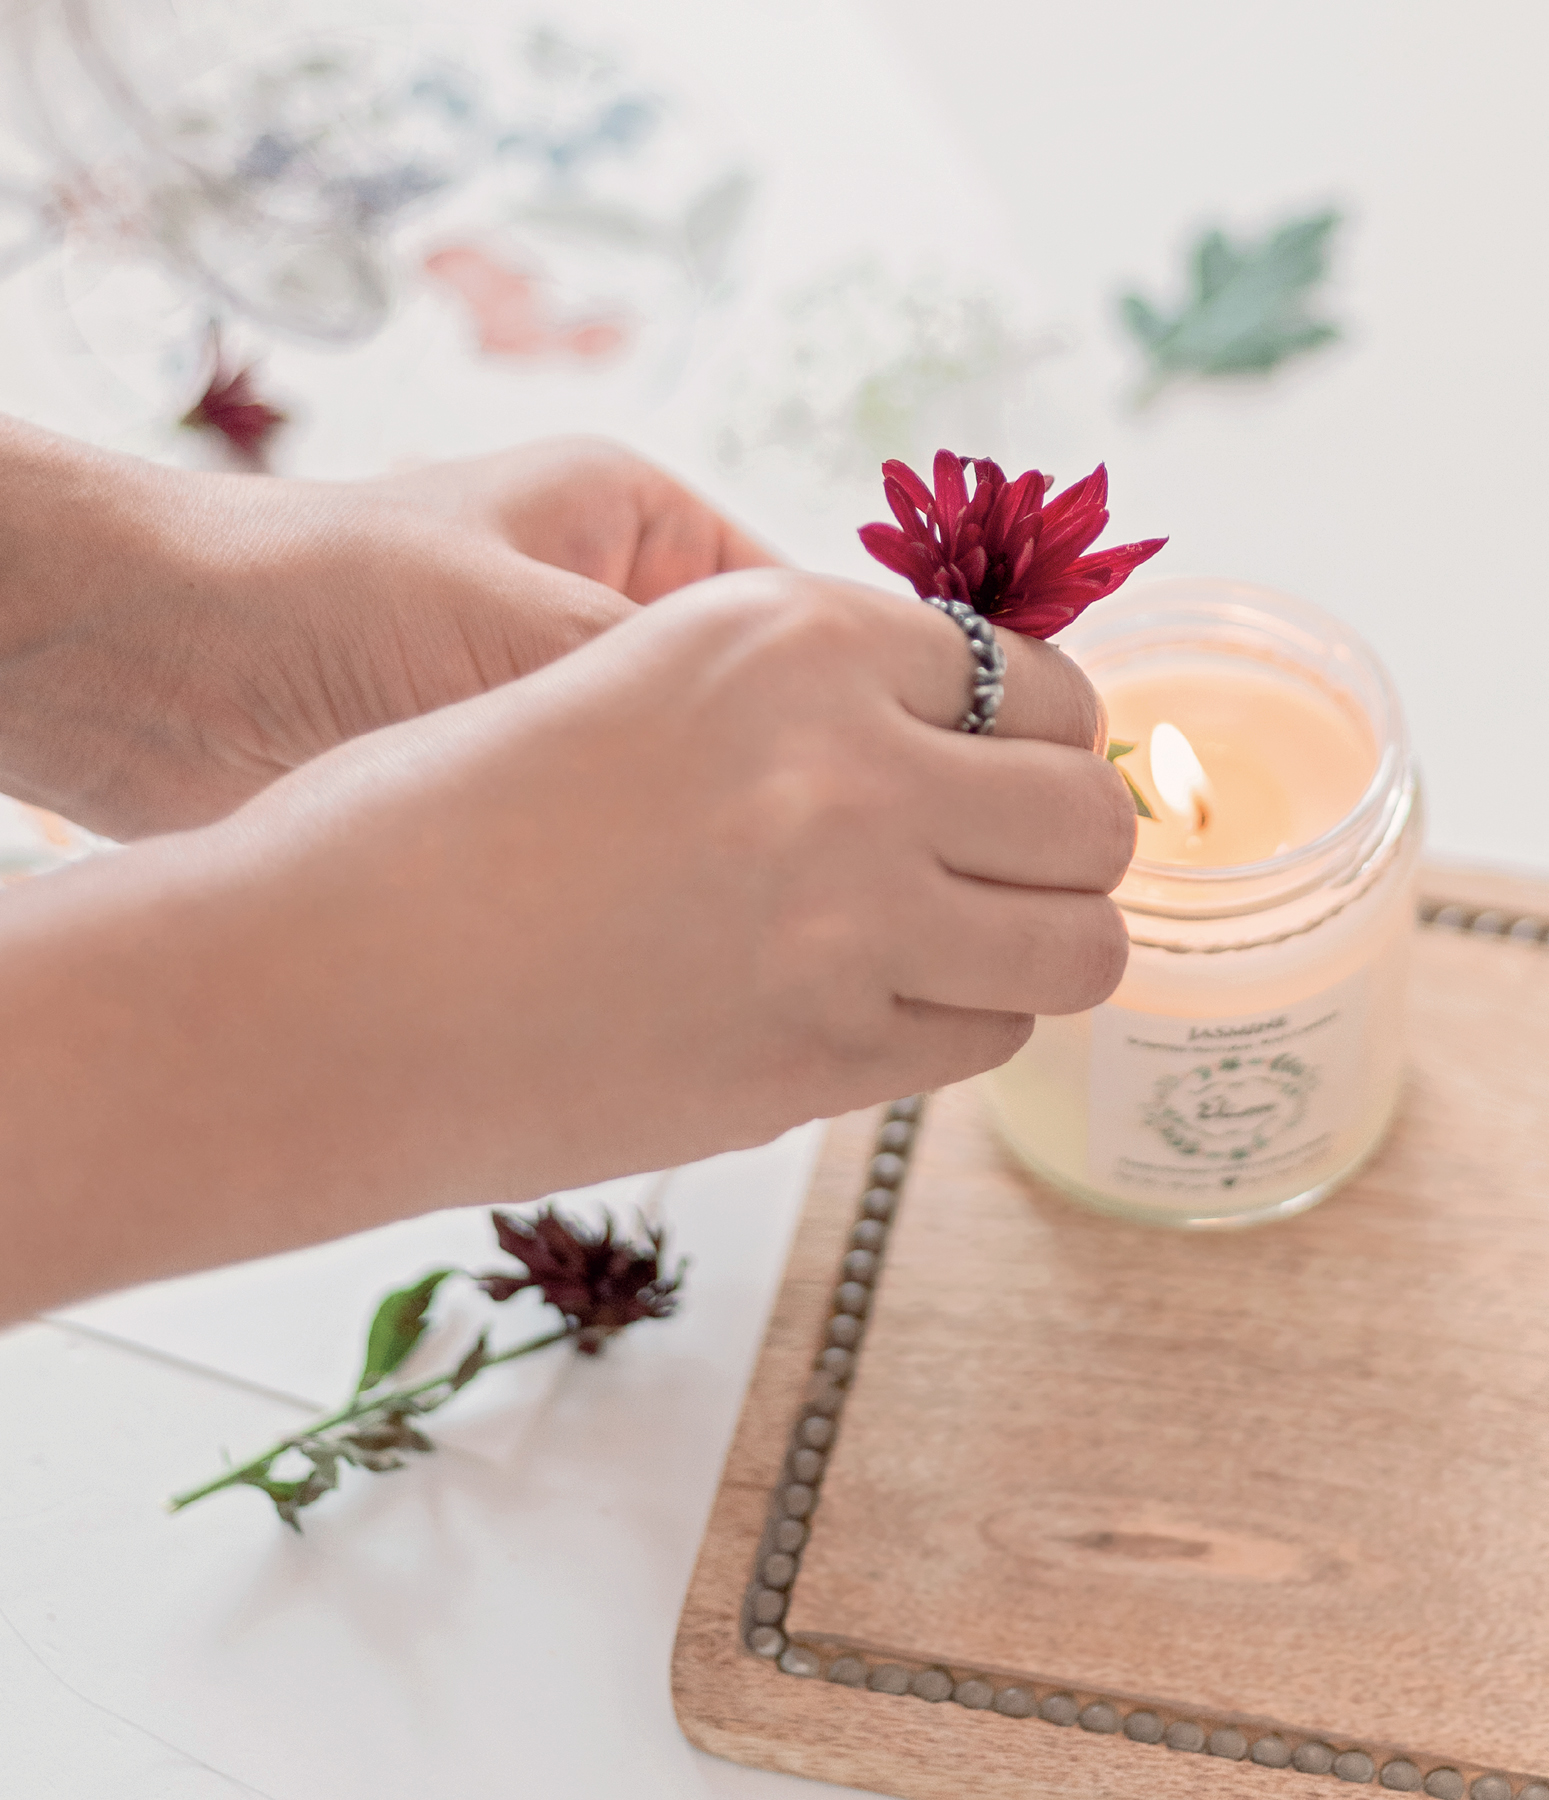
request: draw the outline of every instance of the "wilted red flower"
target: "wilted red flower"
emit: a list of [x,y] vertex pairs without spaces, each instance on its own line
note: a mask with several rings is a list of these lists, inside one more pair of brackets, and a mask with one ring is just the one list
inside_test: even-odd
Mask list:
[[[1027,635],[1046,639],[1076,618],[1090,603],[1110,593],[1168,541],[1162,537],[1083,556],[1109,522],[1105,465],[1045,504],[1048,477],[1034,469],[1009,482],[1000,467],[988,458],[970,459],[940,449],[934,460],[934,495],[906,464],[892,459],[882,465],[888,502],[902,530],[879,522],[862,526],[859,535],[869,554],[910,581],[918,594],[965,602],[997,624]],[[970,498],[964,472],[971,461],[976,485]]]
[[288,415],[263,400],[256,389],[254,365],[234,370],[222,352],[218,329],[212,328],[209,340],[215,366],[202,397],[179,422],[187,428],[216,430],[228,441],[243,459],[256,469],[264,467],[266,447],[272,434],[288,421]]
[[527,1273],[514,1276],[496,1272],[476,1278],[492,1299],[503,1302],[524,1289],[535,1288],[563,1314],[576,1334],[578,1350],[595,1355],[607,1339],[642,1318],[666,1318],[674,1312],[685,1266],[681,1261],[672,1276],[664,1275],[660,1261],[666,1235],[658,1228],[648,1231],[644,1246],[614,1237],[614,1222],[606,1214],[600,1231],[566,1219],[551,1207],[530,1221],[496,1211],[491,1215],[501,1247],[523,1265]]

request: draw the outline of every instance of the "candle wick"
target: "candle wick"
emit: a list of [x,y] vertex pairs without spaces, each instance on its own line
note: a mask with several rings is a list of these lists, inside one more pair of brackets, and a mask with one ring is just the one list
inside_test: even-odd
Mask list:
[[1210,823],[1210,809],[1205,799],[1197,793],[1193,797],[1194,821],[1194,830],[1197,834],[1207,829]]

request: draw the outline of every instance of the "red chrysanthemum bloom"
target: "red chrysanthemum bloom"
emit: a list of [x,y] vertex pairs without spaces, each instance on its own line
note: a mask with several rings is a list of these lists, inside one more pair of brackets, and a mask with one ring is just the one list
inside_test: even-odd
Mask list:
[[532,1287],[564,1315],[582,1352],[596,1355],[608,1338],[644,1318],[665,1319],[675,1310],[685,1264],[669,1275],[662,1266],[664,1234],[659,1228],[648,1231],[643,1245],[614,1236],[614,1222],[606,1214],[601,1230],[592,1230],[550,1208],[529,1221],[496,1210],[491,1216],[501,1248],[523,1265],[525,1273],[518,1276],[497,1272],[475,1278],[493,1300],[502,1301]]
[[[858,534],[870,555],[911,582],[917,594],[965,602],[1003,627],[1038,638],[1048,638],[1076,618],[1088,605],[1118,588],[1132,571],[1164,546],[1166,537],[1083,555],[1108,524],[1106,470],[1104,465],[1045,504],[1048,477],[1033,469],[1010,482],[992,459],[961,457],[942,449],[934,459],[935,494],[901,461],[884,462],[885,494],[902,530],[879,522],[863,526]],[[972,462],[976,484],[970,497],[964,471]]]
[[204,394],[179,423],[188,428],[214,430],[223,435],[242,458],[255,469],[263,468],[268,439],[288,421],[288,415],[263,400],[256,387],[254,366],[233,370],[223,354],[218,331],[212,329],[210,341],[214,367]]

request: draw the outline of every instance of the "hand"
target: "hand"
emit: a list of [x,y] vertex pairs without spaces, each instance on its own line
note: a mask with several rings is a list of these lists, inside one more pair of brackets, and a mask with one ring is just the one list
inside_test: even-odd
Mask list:
[[694,496],[646,463],[607,445],[568,440],[374,481],[333,485],[185,473],[109,457],[0,421],[0,787],[119,838],[204,824],[231,811],[278,776],[349,738],[481,693],[538,668],[622,620],[667,588],[772,559]]
[[1135,813],[1119,775],[1095,753],[1101,709],[1076,667],[1048,645],[1014,641],[999,737],[957,734],[970,663],[958,628],[932,609],[843,582],[765,570],[725,576],[673,596],[529,679],[325,754],[217,826],[64,872],[7,898],[0,961],[12,986],[0,1074],[13,1143],[64,1146],[40,1161],[0,1145],[0,1196],[15,1269],[71,1257],[69,1284],[118,1281],[285,1246],[441,1205],[514,1199],[763,1140],[798,1121],[951,1081],[1001,1062],[1027,1037],[1034,1013],[1090,1007],[1117,985],[1128,946],[1122,919],[1107,897],[1134,849]]
[[389,500],[430,508],[474,531],[493,532],[522,555],[592,580],[641,605],[718,573],[773,565],[778,558],[656,467],[618,445],[594,438],[553,439],[480,458],[434,464],[365,485]]

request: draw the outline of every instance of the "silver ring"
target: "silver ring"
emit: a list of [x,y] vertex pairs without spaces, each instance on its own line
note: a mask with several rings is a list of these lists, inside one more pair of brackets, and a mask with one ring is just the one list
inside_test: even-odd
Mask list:
[[1003,697],[1006,659],[989,620],[965,603],[924,594],[920,598],[953,620],[964,633],[974,660],[974,667],[968,708],[955,728],[969,734],[988,735],[993,733]]

